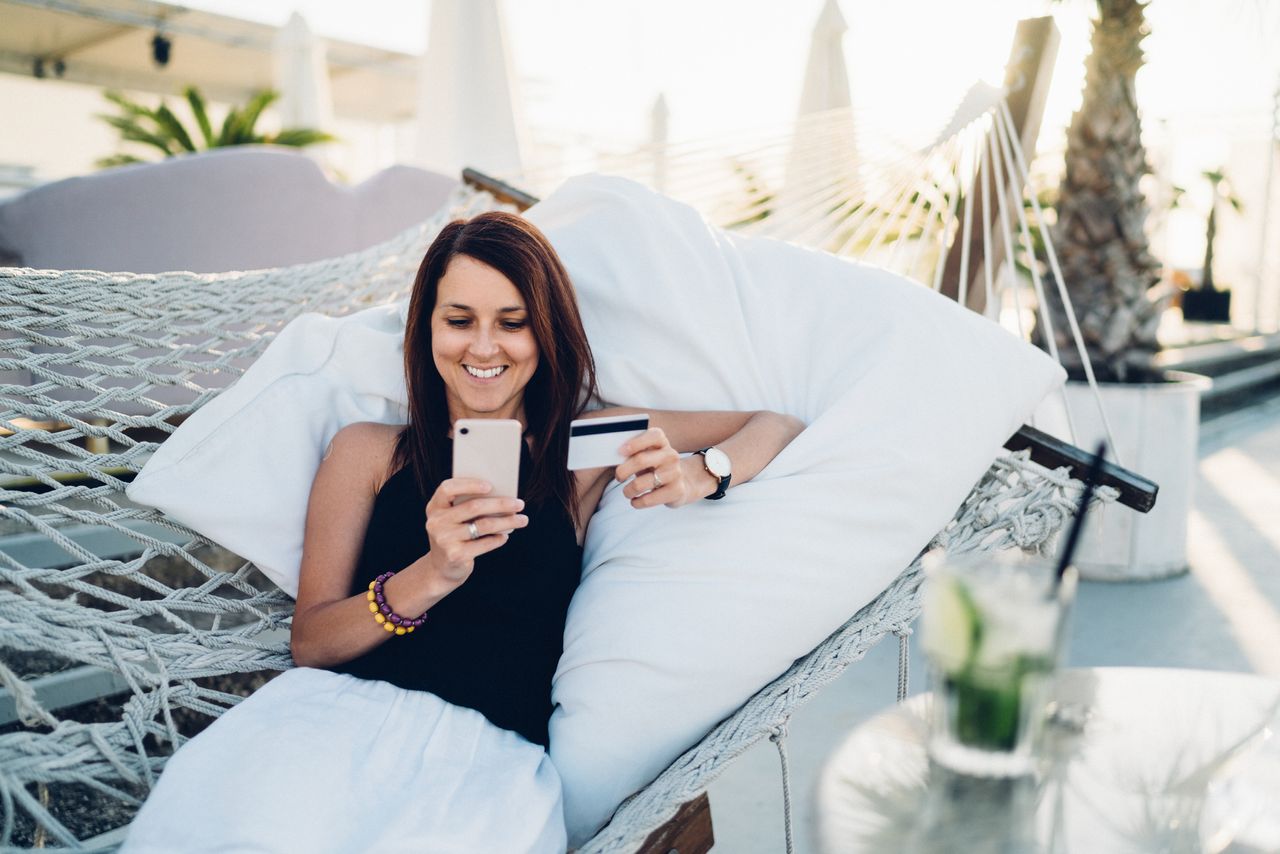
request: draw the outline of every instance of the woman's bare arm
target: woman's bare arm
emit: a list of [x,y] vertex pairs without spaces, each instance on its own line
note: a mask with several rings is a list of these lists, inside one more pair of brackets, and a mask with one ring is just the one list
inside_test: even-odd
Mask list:
[[[632,441],[623,452],[630,457],[616,468],[583,473],[595,478],[615,478],[621,482],[638,475],[623,491],[637,509],[664,504],[676,508],[714,493],[719,483],[704,467],[700,455],[677,459],[672,453],[687,453],[714,446],[725,452],[733,463],[730,489],[755,477],[805,428],[803,422],[792,416],[771,412],[645,410],[631,407],[615,407],[592,413],[586,417],[646,413],[650,416],[650,432]],[[656,488],[651,471],[656,471],[663,486]],[[666,449],[654,431],[665,437]]]
[[[374,619],[365,591],[348,595],[378,492],[388,474],[398,428],[368,423],[350,425],[337,433],[318,470],[309,501],[298,594],[291,634],[292,657],[299,666],[327,667],[354,659],[395,636]],[[451,478],[442,482],[425,505],[428,551],[406,567],[379,567],[397,573],[383,584],[385,600],[395,613],[410,618],[424,613],[468,579],[476,557],[505,545],[510,531],[528,525],[527,517],[517,512],[524,506],[520,499],[478,497],[452,503],[465,495],[483,495],[490,485],[473,479]],[[472,537],[467,526],[473,521],[480,536]]]
[[[323,667],[351,660],[386,641],[390,636],[372,617],[365,594],[351,596],[349,592],[377,492],[385,479],[396,439],[393,427],[363,423],[346,426],[334,437],[317,472],[309,499],[298,592],[291,634],[292,657],[299,666]],[[384,590],[397,613],[417,615],[434,602],[410,576],[412,567],[388,567],[404,571],[388,581]]]

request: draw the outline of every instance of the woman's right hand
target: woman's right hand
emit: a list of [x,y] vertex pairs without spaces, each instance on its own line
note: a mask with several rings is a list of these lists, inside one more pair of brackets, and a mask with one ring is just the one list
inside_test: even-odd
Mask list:
[[[466,581],[473,569],[475,558],[500,547],[507,542],[510,532],[528,525],[528,517],[518,512],[524,508],[524,502],[518,498],[486,497],[493,487],[486,481],[473,478],[451,478],[443,481],[426,504],[426,530],[430,548],[425,560],[432,573],[450,589],[454,589]],[[464,496],[473,496],[455,505],[454,501]],[[479,536],[472,538],[472,523]]]

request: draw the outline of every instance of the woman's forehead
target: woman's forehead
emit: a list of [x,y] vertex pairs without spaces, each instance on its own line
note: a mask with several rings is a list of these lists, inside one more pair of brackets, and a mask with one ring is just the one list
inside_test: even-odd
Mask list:
[[458,255],[451,260],[438,284],[436,306],[457,305],[477,309],[525,308],[525,302],[519,291],[507,277],[495,268],[469,256]]

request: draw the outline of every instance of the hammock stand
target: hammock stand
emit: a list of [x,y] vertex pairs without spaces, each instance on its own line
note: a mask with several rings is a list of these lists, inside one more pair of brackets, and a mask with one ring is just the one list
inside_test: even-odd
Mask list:
[[[293,603],[252,566],[162,514],[128,502],[123,488],[176,423],[209,400],[263,350],[283,325],[304,311],[341,314],[403,298],[425,248],[441,227],[452,219],[505,205],[493,193],[464,188],[433,218],[382,245],[347,256],[292,267],[221,274],[159,273],[154,275],[0,268],[0,520],[0,847],[112,850],[174,748],[240,699],[235,677],[289,668],[288,629]],[[919,605],[920,567],[917,559],[879,596],[625,802],[581,852],[706,851],[712,842],[706,788],[729,761],[766,737],[776,745],[781,761],[788,851],[792,842],[785,740],[789,717],[800,704],[889,634],[899,638],[898,698],[907,694],[907,643]],[[1081,488],[1066,466],[1081,453],[1065,443],[1045,444],[1021,430],[1022,449],[997,459],[932,545],[956,553],[1005,547],[1044,552],[1072,512]],[[1154,501],[1154,486],[1116,466],[1099,500]],[[104,714],[98,699],[128,692],[119,711]],[[1063,468],[1048,469],[1033,458],[1056,452]]]

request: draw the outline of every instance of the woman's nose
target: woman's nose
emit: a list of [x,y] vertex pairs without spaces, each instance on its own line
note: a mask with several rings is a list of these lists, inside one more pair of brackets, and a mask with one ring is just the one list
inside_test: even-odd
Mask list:
[[481,329],[473,338],[470,345],[470,349],[477,357],[487,357],[496,353],[498,349],[493,336],[488,331]]

